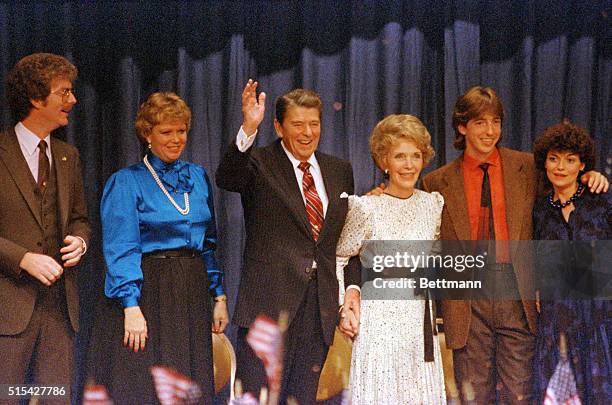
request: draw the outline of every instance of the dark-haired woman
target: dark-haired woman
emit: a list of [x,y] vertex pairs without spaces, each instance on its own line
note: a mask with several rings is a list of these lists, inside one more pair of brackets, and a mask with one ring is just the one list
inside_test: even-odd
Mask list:
[[595,155],[594,143],[585,130],[569,123],[562,123],[547,128],[534,144],[534,154],[537,167],[544,173],[551,188],[551,192],[534,205],[534,239],[549,241],[572,241],[567,243],[561,242],[539,242],[538,260],[542,293],[535,362],[535,374],[536,394],[540,401],[544,400],[547,387],[559,360],[559,337],[562,332],[567,337],[567,354],[575,376],[578,394],[582,404],[612,404],[612,366],[611,362],[612,332],[612,308],[611,301],[597,297],[598,279],[601,283],[601,273],[594,272],[588,264],[592,256],[589,249],[590,244],[580,243],[586,241],[608,241],[612,239],[612,198],[610,193],[591,194],[578,181],[579,175],[593,168]]

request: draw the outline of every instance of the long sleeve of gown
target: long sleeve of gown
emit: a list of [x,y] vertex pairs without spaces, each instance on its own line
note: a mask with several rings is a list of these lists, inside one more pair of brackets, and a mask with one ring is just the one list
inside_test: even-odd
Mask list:
[[141,266],[142,249],[137,208],[138,200],[136,193],[137,187],[130,172],[120,171],[111,176],[105,186],[101,202],[101,213],[103,252],[107,268],[105,283],[105,293],[107,297],[120,299],[123,307],[138,306],[143,278]]
[[343,304],[345,291],[344,282],[344,271],[351,257],[358,255],[362,247],[364,240],[370,239],[372,232],[372,222],[371,215],[367,209],[366,204],[366,198],[372,198],[368,197],[349,196],[348,204],[349,208],[343,229],[337,245],[336,254],[336,274],[339,285],[339,303]]

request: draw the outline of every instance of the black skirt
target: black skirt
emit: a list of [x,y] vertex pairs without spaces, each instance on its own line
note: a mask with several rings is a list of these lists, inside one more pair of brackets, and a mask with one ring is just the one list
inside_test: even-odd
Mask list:
[[158,404],[150,371],[152,365],[161,365],[170,367],[194,380],[200,387],[203,394],[201,404],[211,404],[214,396],[211,328],[212,324],[210,295],[208,291],[209,283],[204,264],[200,256],[163,258],[155,255],[145,255],[142,260],[143,284],[141,291],[140,306],[147,324],[149,338],[144,351],[134,352],[123,346],[124,328],[124,318],[123,309],[117,300],[105,299],[97,312],[91,340],[88,374],[96,383],[105,385],[116,405]]

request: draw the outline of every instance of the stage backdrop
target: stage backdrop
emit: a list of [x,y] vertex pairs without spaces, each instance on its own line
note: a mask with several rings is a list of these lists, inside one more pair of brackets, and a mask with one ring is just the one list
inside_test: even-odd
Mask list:
[[[358,194],[365,192],[382,178],[371,160],[367,142],[372,127],[387,113],[408,113],[420,117],[431,132],[437,155],[427,171],[458,156],[452,145],[451,111],[457,96],[475,83],[494,87],[504,102],[503,145],[529,151],[535,138],[547,126],[566,118],[588,129],[597,142],[600,169],[610,174],[612,87],[612,9],[610,0],[504,1],[385,0],[381,1],[162,1],[125,2],[51,2],[17,1],[0,3],[0,93],[4,93],[4,79],[8,70],[22,55],[42,51],[66,55],[81,71],[75,87],[78,101],[68,128],[56,134],[77,146],[81,151],[88,202],[95,235],[81,273],[84,327],[78,339],[79,363],[84,364],[95,299],[101,292],[104,267],[100,252],[99,199],[105,181],[112,172],[141,160],[143,150],[135,136],[134,119],[139,104],[153,91],[176,91],[193,108],[193,122],[184,158],[204,166],[212,179],[223,152],[233,140],[241,122],[240,93],[248,77],[256,79],[268,94],[267,115],[257,138],[257,146],[273,141],[273,100],[279,95],[297,86],[317,90],[324,102],[321,150],[352,161]],[[244,233],[239,196],[216,189],[215,202],[220,239],[218,256],[224,269],[231,311],[239,282]],[[5,101],[0,104],[0,125],[12,125]]]

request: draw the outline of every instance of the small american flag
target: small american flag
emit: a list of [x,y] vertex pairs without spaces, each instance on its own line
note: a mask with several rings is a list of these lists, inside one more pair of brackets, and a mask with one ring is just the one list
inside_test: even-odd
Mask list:
[[271,391],[279,391],[282,371],[281,346],[282,342],[282,333],[278,323],[264,315],[259,315],[253,323],[247,335],[247,341],[255,353],[263,362],[268,379],[268,383]]
[[182,405],[197,404],[202,395],[200,388],[196,383],[189,378],[168,367],[158,366],[153,366],[150,371],[153,377],[155,387],[158,399],[162,405]]
[[106,389],[103,385],[87,384],[84,389],[83,398],[83,405],[111,405],[114,403],[110,398]]
[[228,405],[260,405],[260,402],[256,399],[254,395],[250,393],[245,393],[245,394],[236,399],[228,401]]
[[576,382],[567,358],[562,358],[557,365],[554,374],[550,380],[545,394],[544,405],[581,405],[581,402],[577,392]]

